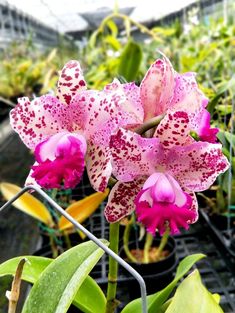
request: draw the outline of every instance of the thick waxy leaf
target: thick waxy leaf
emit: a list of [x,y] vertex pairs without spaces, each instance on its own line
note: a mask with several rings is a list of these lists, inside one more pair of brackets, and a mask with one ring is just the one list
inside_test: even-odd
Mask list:
[[[48,210],[44,204],[40,201],[30,194],[26,192],[18,199],[12,204],[13,206],[27,214],[52,227],[54,223],[50,214]],[[5,182],[0,184],[0,189],[2,194],[7,201],[13,198],[16,194],[22,190],[19,186],[13,184],[7,183],[6,184]]]
[[223,313],[223,311],[217,302],[217,297],[215,298],[204,286],[201,281],[201,278],[198,270],[196,270],[188,276],[180,285],[177,289],[175,294],[168,308],[164,313],[207,313],[211,312],[216,313]]
[[[104,193],[100,192],[97,192],[85,198],[70,205],[66,210],[67,214],[68,213],[75,219],[80,223],[84,222],[99,206],[102,203],[109,193],[109,189],[107,188]],[[59,228],[60,230],[64,230],[72,227],[73,225],[63,216],[62,216],[59,221]]]
[[[98,247],[94,242],[89,241],[72,248],[64,253],[52,262],[42,273],[32,288],[25,302],[22,313],[37,313],[41,312],[46,313],[63,313],[67,311],[75,296],[84,280],[103,254],[103,250]],[[108,244],[107,240],[102,240],[104,244]]]
[[[147,297],[148,301],[148,313],[154,313],[158,312],[158,309],[160,312],[161,307],[168,298],[171,293],[176,286],[178,282],[190,269],[195,263],[204,257],[206,256],[202,254],[194,254],[184,258],[180,263],[177,268],[176,276],[172,282],[162,290],[154,294]],[[129,303],[122,311],[122,313],[141,313],[142,311],[141,303],[141,299],[139,298]]]
[[120,58],[120,62],[118,72],[118,74],[124,77],[128,82],[133,81],[136,79],[142,59],[142,50],[139,44],[131,40],[130,40],[125,47],[122,53]]
[[[81,310],[86,313],[91,313],[95,312],[100,313],[104,313],[106,304],[106,300],[104,295],[102,291],[96,282],[89,276],[87,276],[75,296],[73,300],[73,305],[74,305]],[[0,265],[0,276],[10,275],[14,275],[16,271],[17,266],[19,262],[22,258],[26,258],[28,261],[25,265],[23,270],[22,279],[30,283],[35,283],[39,278],[39,277],[46,267],[53,262],[53,259],[43,257],[35,256],[24,256],[11,259],[5,262]]]

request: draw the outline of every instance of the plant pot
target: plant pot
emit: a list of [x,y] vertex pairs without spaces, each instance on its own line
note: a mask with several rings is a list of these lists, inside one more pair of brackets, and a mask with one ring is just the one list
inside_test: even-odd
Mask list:
[[[42,238],[42,243],[41,248],[40,248],[33,253],[33,255],[47,257],[52,258],[52,249],[50,243],[49,236],[47,235],[43,235]],[[77,233],[73,233],[69,235],[69,239],[70,241],[71,247],[73,247],[83,242],[84,242]],[[61,237],[61,243],[57,245],[58,249],[59,255],[65,251],[68,250],[68,246],[67,246],[65,241],[63,237]]]
[[[209,217],[210,220],[218,230],[226,230],[228,225],[228,217],[224,215],[220,214],[214,214],[210,216]],[[235,220],[234,217],[231,217],[230,219],[230,223],[232,226]]]
[[[146,285],[148,294],[154,293],[162,289],[166,286],[172,281],[173,277],[174,271],[177,265],[176,252],[176,243],[173,237],[169,237],[168,241],[164,250],[168,250],[169,252],[168,256],[164,259],[159,261],[146,264],[141,263],[127,262],[144,278]],[[129,278],[129,285],[128,290],[131,300],[140,296],[140,292],[138,283],[134,279],[126,270],[121,270],[123,275]],[[152,245],[158,247],[160,242],[160,238],[155,238]],[[120,255],[123,259],[127,259],[125,252],[123,248],[120,249]],[[130,242],[129,249],[136,249],[136,242]],[[144,241],[140,241],[138,245],[141,250],[144,246]]]

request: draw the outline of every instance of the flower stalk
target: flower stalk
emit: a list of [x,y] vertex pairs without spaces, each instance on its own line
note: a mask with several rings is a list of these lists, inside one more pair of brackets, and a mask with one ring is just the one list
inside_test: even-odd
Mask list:
[[127,256],[129,261],[136,263],[138,263],[137,259],[136,259],[130,251],[129,248],[129,241],[130,233],[134,220],[134,216],[132,216],[132,217],[128,223],[127,224],[124,231],[123,241],[124,243],[123,247],[126,255]]
[[170,233],[170,228],[168,227],[167,226],[166,230],[161,239],[160,244],[157,251],[156,258],[158,261],[160,258],[161,254],[165,247],[168,241],[168,240]]
[[151,37],[155,40],[159,42],[163,41],[162,40],[159,36],[155,35],[157,34],[155,33],[144,25],[132,19],[128,16],[120,13],[115,12],[104,18],[99,27],[97,31],[97,33],[103,32],[105,27],[105,26],[109,20],[112,20],[116,18],[121,19],[124,21],[124,26],[125,24],[126,28],[127,37],[130,32],[130,26],[131,24],[137,27],[141,32],[146,34]]
[[[167,227],[165,232],[162,237],[160,241],[160,244],[155,255],[155,260],[158,261],[160,260],[161,254],[165,247],[168,241],[169,235],[170,235],[170,231],[169,227]],[[152,245],[154,237],[153,236],[151,233],[147,233],[146,238],[144,249],[144,256],[143,263],[149,263],[149,251]]]
[[149,263],[149,251],[152,245],[153,241],[153,235],[151,233],[147,233],[146,235],[146,239],[145,243],[144,248],[143,263]]
[[[106,313],[114,313],[116,308],[119,304],[119,302],[116,298],[117,283],[118,269],[118,264],[110,255],[109,257],[109,266],[108,283],[107,296]],[[116,223],[110,224],[109,240],[110,244],[109,248],[118,255],[119,241],[119,222]]]

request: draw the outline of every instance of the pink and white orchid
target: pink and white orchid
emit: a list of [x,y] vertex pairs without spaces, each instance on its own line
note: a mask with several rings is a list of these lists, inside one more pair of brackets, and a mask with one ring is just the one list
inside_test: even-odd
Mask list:
[[[108,203],[105,209],[105,213],[106,217],[109,222],[116,222],[135,210],[135,205],[138,219],[145,225],[148,231],[154,234],[157,229],[161,235],[164,231],[167,222],[173,234],[179,232],[179,228],[182,227],[187,229],[189,225],[197,220],[197,202],[194,192],[204,190],[209,188],[219,174],[224,172],[229,166],[227,159],[223,156],[221,145],[201,141],[197,142],[190,136],[191,123],[190,122],[190,115],[183,111],[177,111],[166,115],[157,128],[155,133],[154,138],[143,138],[139,135],[133,132],[120,128],[116,135],[111,136],[111,149],[113,161],[113,172],[115,176],[119,181],[114,187],[110,194]],[[125,190],[121,198],[120,193]]]
[[150,67],[140,85],[140,95],[145,114],[144,119],[145,121],[151,118],[168,112],[181,111],[187,111],[190,121],[190,126],[191,130],[196,132],[199,136],[201,141],[207,141],[213,143],[217,141],[216,136],[218,129],[216,128],[210,129],[210,115],[206,108],[208,100],[199,88],[195,78],[196,74],[192,72],[181,74],[177,73],[173,68],[169,60],[165,57],[157,60]]
[[[205,190],[213,183],[217,176],[228,168],[228,163],[221,151],[221,145],[211,144],[216,142],[217,129],[210,129],[210,115],[206,108],[208,101],[197,85],[194,73],[177,74],[168,59],[164,58],[163,60],[157,60],[149,69],[140,85],[140,96],[144,111],[144,121],[163,114],[167,114],[157,128],[152,138],[145,138],[122,129],[115,135],[111,136],[111,146],[113,161],[113,173],[119,181],[114,187],[110,195],[108,204],[105,210],[106,219],[110,222],[115,222],[134,211],[133,201],[135,203],[137,218],[146,226],[148,231],[154,234],[157,228],[161,235],[165,229],[165,224],[168,223],[172,233],[178,233],[180,226],[187,229],[189,225],[197,220],[197,202],[194,192]],[[200,141],[196,142],[190,135],[191,130],[198,133]],[[121,192],[123,196],[120,203]]]
[[18,133],[25,144],[35,152],[36,163],[32,168],[28,182],[32,182],[33,177],[39,185],[48,188],[58,188],[61,184],[65,188],[72,188],[80,182],[86,161],[88,173],[92,186],[98,191],[104,191],[106,187],[112,171],[109,143],[111,134],[120,126],[140,124],[143,120],[143,110],[138,97],[136,84],[122,85],[116,80],[102,91],[86,90],[86,83],[78,61],[70,61],[64,66],[59,79],[57,89],[57,97],[48,95],[37,98],[30,102],[28,98],[20,98],[17,106],[11,112],[11,124],[14,130]]

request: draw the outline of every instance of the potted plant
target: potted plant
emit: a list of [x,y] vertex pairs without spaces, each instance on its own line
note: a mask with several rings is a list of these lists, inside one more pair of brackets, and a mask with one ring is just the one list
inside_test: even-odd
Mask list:
[[[139,88],[133,84],[122,84],[115,80],[102,91],[85,90],[86,84],[78,61],[69,61],[62,70],[57,89],[57,97],[43,96],[30,102],[27,98],[20,99],[18,105],[11,113],[12,126],[21,136],[23,140],[34,152],[36,161],[28,178],[45,188],[73,188],[79,183],[86,163],[89,178],[94,190],[104,191],[109,182],[113,185],[104,214],[110,223],[110,248],[117,253],[119,237],[119,220],[133,212],[134,208],[139,222],[146,226],[147,232],[155,236],[156,229],[165,240],[168,233],[177,234],[181,227],[188,229],[190,224],[197,220],[197,202],[194,192],[208,188],[218,175],[228,169],[228,163],[221,151],[221,147],[215,143],[215,133],[206,119],[206,123],[198,122],[198,118],[209,114],[205,108],[207,100],[196,84],[194,74],[188,73],[180,75],[174,71],[169,60],[165,57],[151,65]],[[117,264],[111,257],[109,261],[110,273],[107,294],[107,312],[113,312],[116,304],[115,295],[117,276]],[[191,130],[198,131],[198,141],[191,134]],[[41,109],[37,115],[33,112],[39,105]],[[24,122],[25,128],[17,127],[20,122]],[[74,123],[72,129],[70,123],[71,115]],[[192,103],[188,112],[188,102]],[[151,238],[148,234],[147,246]],[[52,125],[45,129],[43,125]],[[129,106],[122,106],[123,102]],[[198,114],[198,107],[202,108]],[[111,177],[112,172],[116,180]],[[31,131],[26,130],[30,127]]]
[[[54,260],[46,258],[31,256],[19,257],[11,259],[0,265],[0,277],[7,275],[15,275],[14,278],[11,291],[7,292],[11,312],[15,312],[19,296],[20,285],[21,279],[34,284],[26,301],[22,312],[40,312],[51,313],[56,311],[67,312],[71,304],[82,312],[96,313],[105,313],[106,301],[104,294],[97,284],[88,274],[94,265],[102,255],[102,250],[91,242],[86,242],[70,249]],[[200,306],[201,312],[210,312],[221,313],[223,312],[218,304],[219,299],[218,295],[213,295],[208,292],[201,282],[199,272],[195,271],[184,280],[176,290],[175,294],[170,299],[169,297],[179,281],[190,269],[194,263],[205,256],[197,254],[186,257],[178,266],[174,280],[160,292],[153,294],[148,298],[152,300],[148,304],[148,312],[171,312],[174,308],[175,312],[182,312],[182,306],[187,311],[192,302],[197,313]],[[135,300],[126,305],[122,311],[123,313],[136,312],[142,312],[140,299]],[[198,294],[204,299],[203,306],[198,301]],[[68,257],[72,265],[68,266],[67,261]],[[197,294],[194,292],[197,287]],[[187,295],[190,291],[190,297]]]
[[[35,162],[29,175],[30,183],[36,183],[46,189],[59,188],[63,189],[74,188],[81,180],[85,166],[92,186],[97,191],[104,192],[108,185],[112,187],[104,213],[110,225],[109,248],[117,254],[119,241],[119,221],[135,211],[138,222],[143,225],[148,233],[145,252],[148,252],[152,237],[159,233],[165,243],[166,236],[177,234],[181,228],[187,228],[198,219],[197,202],[195,192],[206,190],[221,173],[225,172],[229,165],[222,153],[222,147],[216,143],[216,129],[210,127],[210,115],[206,108],[208,100],[197,85],[194,73],[179,74],[173,68],[167,57],[161,53],[162,58],[155,61],[150,67],[138,87],[134,82],[126,83],[116,80],[109,84],[103,79],[105,86],[103,90],[89,90],[78,61],[69,61],[61,71],[55,95],[46,95],[35,99],[21,98],[17,106],[11,113],[11,124],[26,145],[34,152]],[[67,251],[42,270],[25,304],[24,313],[39,309],[44,312],[66,311],[73,300],[84,278],[89,273],[90,265],[83,275],[85,261],[82,254],[94,265],[97,259],[89,256],[101,253],[90,243]],[[182,312],[182,303],[185,312],[190,311],[190,303],[200,310],[194,299],[203,296],[205,300],[203,308],[205,312],[221,312],[217,296],[211,296],[201,284],[198,272],[194,272],[177,290],[175,297],[166,301],[178,281],[199,256],[185,259],[179,266],[174,280],[159,293],[151,295],[148,302],[149,312]],[[117,276],[118,270],[116,261],[109,257],[109,277],[107,295],[105,301],[106,313],[114,312],[117,305],[116,294]],[[124,67],[133,69],[133,59],[126,56],[134,53],[139,68],[141,61],[141,50],[130,38],[119,63],[122,74]],[[94,36],[93,41],[108,27],[115,34],[115,27],[112,23],[112,18],[124,19],[128,35],[130,26],[134,22],[129,18],[117,13],[104,20]],[[141,312],[140,300],[136,300],[125,307],[122,312]],[[55,297],[44,292],[49,279],[55,288]],[[75,262],[79,250],[83,265],[77,269]],[[100,83],[100,71],[96,69],[97,82]],[[134,23],[142,30],[148,32],[145,26]],[[151,31],[147,33],[155,38],[155,33]],[[186,294],[187,289],[191,291],[190,296]],[[191,290],[196,286],[197,293]],[[36,258],[36,267],[40,259]],[[65,282],[60,285],[59,280]],[[146,260],[149,254],[145,253]],[[163,243],[158,251],[162,249]]]
[[[123,235],[122,245],[120,251],[120,256],[130,264],[135,269],[141,274],[145,281],[148,293],[153,293],[163,288],[170,283],[173,278],[173,274],[177,265],[176,252],[176,243],[173,237],[169,235],[169,228],[162,237],[158,236],[153,237],[151,234],[145,232],[143,226],[135,222],[135,218],[133,214],[130,219],[125,220],[125,227]],[[132,277],[128,272],[121,268],[120,269],[120,273],[128,277],[128,287],[130,299],[133,299],[139,296],[139,289]]]

